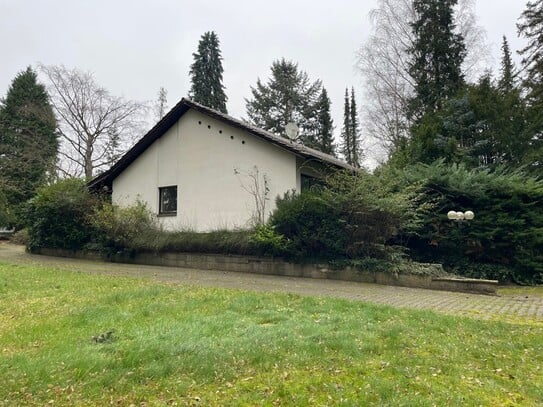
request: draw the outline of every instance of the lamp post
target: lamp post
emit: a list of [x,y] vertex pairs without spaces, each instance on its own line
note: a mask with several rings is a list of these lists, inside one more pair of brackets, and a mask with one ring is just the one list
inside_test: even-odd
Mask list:
[[453,220],[459,222],[468,221],[473,220],[475,216],[474,212],[470,211],[463,212],[451,210],[447,213],[447,217],[449,220]]

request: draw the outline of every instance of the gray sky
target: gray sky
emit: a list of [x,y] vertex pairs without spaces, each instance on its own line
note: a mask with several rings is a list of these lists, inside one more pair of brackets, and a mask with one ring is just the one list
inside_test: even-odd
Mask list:
[[[285,1],[213,0],[156,0],[152,1],[134,0],[0,0],[0,56],[0,96],[4,96],[14,76],[29,65],[44,64],[60,64],[94,72],[97,81],[113,94],[136,100],[155,100],[160,86],[167,88],[170,107],[187,94],[190,86],[188,73],[200,36],[206,31],[214,30],[219,36],[223,58],[224,82],[229,100],[227,106],[230,114],[237,117],[245,117],[245,98],[250,97],[250,86],[254,86],[258,77],[266,81],[272,61],[283,57],[293,60],[314,80],[321,78],[332,100],[332,115],[338,132],[341,125],[344,88],[354,86],[358,96],[358,104],[362,103],[362,78],[356,73],[356,51],[369,34],[370,28],[368,14],[377,1],[338,0],[334,2],[318,0]],[[477,0],[476,8],[480,24],[487,30],[488,40],[497,66],[502,35],[507,35],[514,51],[523,45],[517,37],[515,24],[526,4],[525,0]]]

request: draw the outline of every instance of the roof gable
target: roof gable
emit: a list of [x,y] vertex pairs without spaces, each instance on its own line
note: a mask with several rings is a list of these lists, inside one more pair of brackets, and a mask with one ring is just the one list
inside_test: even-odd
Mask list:
[[332,156],[310,148],[254,126],[250,124],[209,108],[184,97],[179,103],[175,106],[145,135],[107,171],[97,176],[88,183],[89,188],[94,189],[101,188],[105,186],[111,187],[113,180],[144,152],[150,146],[170,129],[188,110],[193,109],[232,126],[240,129],[289,151],[299,156],[309,159],[315,159],[326,164],[334,166],[339,168],[357,171],[357,169],[343,161]]

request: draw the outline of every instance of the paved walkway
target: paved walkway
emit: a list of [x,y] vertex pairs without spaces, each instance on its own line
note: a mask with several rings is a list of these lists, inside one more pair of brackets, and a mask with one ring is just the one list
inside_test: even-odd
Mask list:
[[543,289],[514,290],[512,294],[503,293],[498,296],[490,296],[430,290],[328,280],[259,275],[242,273],[124,264],[109,263],[25,254],[24,247],[0,243],[0,263],[17,264],[37,264],[80,272],[156,279],[154,280],[201,286],[208,286],[260,291],[285,292],[315,296],[327,296],[368,302],[396,307],[416,309],[428,309],[448,314],[465,315],[483,319],[494,319],[543,323]]

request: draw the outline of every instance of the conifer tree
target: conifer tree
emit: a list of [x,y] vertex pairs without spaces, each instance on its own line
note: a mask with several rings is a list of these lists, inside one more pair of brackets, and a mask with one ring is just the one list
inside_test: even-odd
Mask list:
[[315,148],[327,154],[334,155],[335,157],[335,147],[333,137],[333,121],[330,112],[331,103],[325,88],[323,87],[317,106],[318,134],[317,143]]
[[528,124],[527,132],[530,139],[530,154],[527,155],[525,162],[527,164],[539,174],[543,174],[543,130],[543,17],[543,0],[528,1],[525,11],[521,14],[521,21],[517,26],[519,35],[527,39],[529,43],[519,53],[523,56],[522,63],[522,70],[527,73],[523,83],[527,93],[526,97]]
[[409,112],[411,117],[418,121],[425,114],[435,112],[442,108],[444,101],[453,96],[462,87],[464,80],[461,68],[466,52],[463,37],[459,34],[455,33],[454,10],[457,0],[414,0],[414,8],[418,18],[412,25],[415,38],[410,51],[412,58],[409,65],[409,73],[415,85],[415,94],[409,103]]
[[350,111],[350,124],[351,128],[350,132],[351,142],[350,141],[351,149],[351,160],[350,164],[356,167],[360,167],[361,155],[362,153],[361,148],[359,123],[358,114],[354,90],[354,86],[351,90]]
[[219,39],[214,31],[203,33],[199,43],[197,52],[193,53],[194,61],[190,68],[191,86],[189,94],[194,101],[224,113],[227,113],[226,103],[227,99],[223,82],[223,69],[221,52],[219,46]]
[[351,134],[352,130],[351,121],[351,113],[349,95],[347,87],[345,90],[344,105],[343,125],[341,135],[341,152],[346,162],[351,163],[352,161],[352,139]]
[[506,36],[503,36],[502,47],[501,46],[502,51],[501,68],[501,73],[499,81],[499,86],[500,90],[506,94],[512,92],[515,87],[515,78],[514,65],[512,60],[510,48]]
[[311,82],[306,72],[298,70],[298,64],[282,59],[272,63],[271,70],[272,76],[265,85],[258,78],[256,87],[251,87],[252,99],[246,99],[246,107],[249,121],[260,128],[280,135],[285,136],[285,126],[289,123],[295,123],[299,128],[299,141],[310,146],[316,144],[315,135],[317,131],[317,123],[316,106],[322,86],[320,81]]
[[49,101],[49,97],[43,85],[37,82],[37,74],[29,67],[24,71],[20,72],[13,80],[5,98],[0,101],[0,188],[3,192],[7,207],[14,213],[18,212],[22,204],[32,197],[36,189],[45,183],[47,179],[54,171],[59,142],[56,130],[56,119]]

